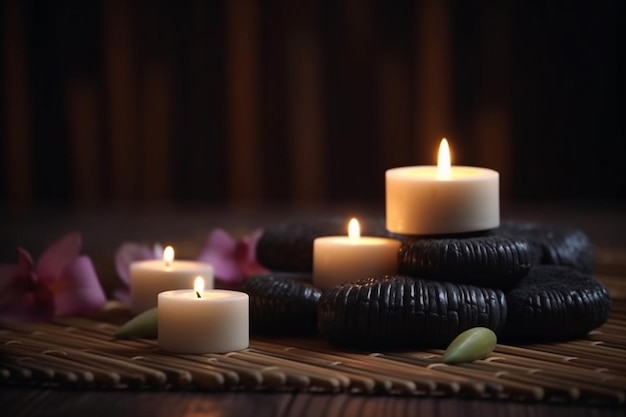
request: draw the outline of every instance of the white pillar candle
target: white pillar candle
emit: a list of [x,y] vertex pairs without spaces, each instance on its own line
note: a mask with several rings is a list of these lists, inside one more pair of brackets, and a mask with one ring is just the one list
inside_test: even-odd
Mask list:
[[361,237],[358,221],[352,219],[349,224],[349,236],[333,236],[319,237],[314,240],[313,255],[313,282],[316,287],[324,289],[366,277],[397,273],[398,263],[398,252],[400,244],[398,240],[379,237]]
[[200,288],[200,279],[196,285],[196,289],[167,291],[158,294],[158,343],[160,349],[171,352],[191,354],[214,353],[222,353],[245,349],[249,346],[249,298],[247,294],[242,292],[226,290],[210,290],[206,291]]
[[131,310],[135,315],[157,306],[157,297],[160,292],[169,290],[184,289],[189,289],[193,287],[195,277],[200,276],[205,278],[207,288],[213,288],[213,266],[207,263],[192,261],[174,260],[174,251],[170,245],[164,251],[162,260],[150,260],[131,263],[130,270]]
[[447,142],[444,138],[440,147],[438,166],[413,166],[390,169],[386,171],[386,226],[390,232],[407,235],[435,235],[471,232],[486,230],[498,227],[500,223],[499,202],[499,173],[490,169],[465,166],[451,166]]

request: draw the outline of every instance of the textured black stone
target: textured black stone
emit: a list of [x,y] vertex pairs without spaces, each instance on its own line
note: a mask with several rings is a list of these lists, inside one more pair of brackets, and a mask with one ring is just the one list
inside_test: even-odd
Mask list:
[[463,238],[417,238],[403,241],[399,251],[399,274],[423,278],[496,288],[509,288],[516,284],[531,269],[531,251],[528,243],[525,239],[508,236],[476,236]]
[[600,326],[607,320],[610,310],[610,298],[607,289],[591,275],[569,267],[550,265],[540,265],[531,269],[528,275],[506,294],[509,311],[504,333],[507,337],[556,340],[583,337],[591,330]]
[[558,265],[569,266],[585,272],[591,272],[593,265],[593,251],[591,242],[585,233],[578,229],[546,225],[532,222],[514,221],[504,221],[500,227],[491,232],[496,235],[503,236],[512,236],[526,239],[529,243],[532,251],[533,263],[538,264]]
[[[260,263],[267,268],[274,271],[311,272],[313,267],[313,240],[318,237],[332,235],[347,235],[347,231],[349,219],[341,218],[326,218],[322,219],[298,220],[287,222],[265,229],[257,245],[257,258]],[[362,235],[379,236],[390,236],[385,227],[385,218],[367,218],[359,219]]]
[[317,304],[322,292],[311,284],[310,276],[304,276],[300,274],[269,274],[250,277],[242,283],[241,290],[249,295],[250,301],[250,331],[256,333],[282,335],[316,333],[317,313]]
[[415,346],[445,347],[461,332],[472,327],[481,326],[488,327],[498,334],[504,325],[508,313],[503,291],[460,284],[418,279],[402,276],[386,276],[377,278],[370,278],[332,288],[324,292],[318,304],[318,329],[331,343],[340,346],[363,348],[395,348]]

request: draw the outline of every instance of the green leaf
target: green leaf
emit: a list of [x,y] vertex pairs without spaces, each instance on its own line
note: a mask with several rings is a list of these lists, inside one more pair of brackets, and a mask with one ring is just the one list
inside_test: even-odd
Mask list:
[[131,319],[116,332],[114,336],[118,338],[128,339],[129,338],[156,338],[158,334],[158,311],[156,307],[144,312]]
[[442,358],[442,362],[449,364],[457,364],[466,363],[485,358],[493,351],[497,343],[497,337],[492,330],[484,327],[476,327],[467,330],[459,334],[449,345]]

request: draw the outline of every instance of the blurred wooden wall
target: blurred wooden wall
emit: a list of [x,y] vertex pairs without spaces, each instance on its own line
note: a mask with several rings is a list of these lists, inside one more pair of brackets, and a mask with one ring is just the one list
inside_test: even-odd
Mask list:
[[[434,163],[439,140],[446,135],[453,147],[453,163],[492,167],[501,172],[502,198],[570,198],[582,195],[592,198],[624,198],[623,175],[599,186],[571,167],[598,163],[600,180],[611,172],[612,154],[601,157],[592,135],[623,134],[619,109],[623,99],[608,83],[623,80],[617,58],[619,7],[605,1],[591,9],[519,2],[471,3],[443,1],[269,1],[239,0],[208,2],[199,0],[171,1],[120,0],[100,1],[65,0],[53,2],[6,0],[1,3],[1,143],[0,201],[19,207],[43,203],[67,203],[81,205],[187,202],[231,203],[361,201],[383,201],[385,170],[394,166]],[[588,64],[584,57],[591,52],[598,67]],[[589,99],[606,106],[602,114]],[[572,170],[563,178],[561,162]],[[582,122],[587,137],[577,136]],[[578,100],[574,91],[582,91],[585,99]],[[576,36],[572,42],[559,29]]]

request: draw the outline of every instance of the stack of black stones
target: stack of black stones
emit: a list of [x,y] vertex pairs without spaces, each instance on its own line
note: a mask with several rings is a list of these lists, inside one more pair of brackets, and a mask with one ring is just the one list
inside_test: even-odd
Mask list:
[[322,291],[314,287],[311,280],[313,241],[320,236],[345,234],[347,220],[331,218],[290,222],[266,229],[257,246],[258,261],[275,273],[248,278],[241,289],[250,295],[250,322],[252,332],[278,335],[313,334],[318,332],[334,345],[359,348],[445,347],[463,330],[479,326],[491,328],[502,340],[546,341],[578,338],[604,323],[610,311],[610,299],[607,289],[591,275],[593,256],[590,241],[582,231],[509,220],[496,229],[479,233],[440,237],[416,237],[393,235],[386,230],[384,219],[366,219],[361,221],[363,235],[394,237],[402,241],[398,254],[399,274],[394,276],[366,276],[359,280]]

